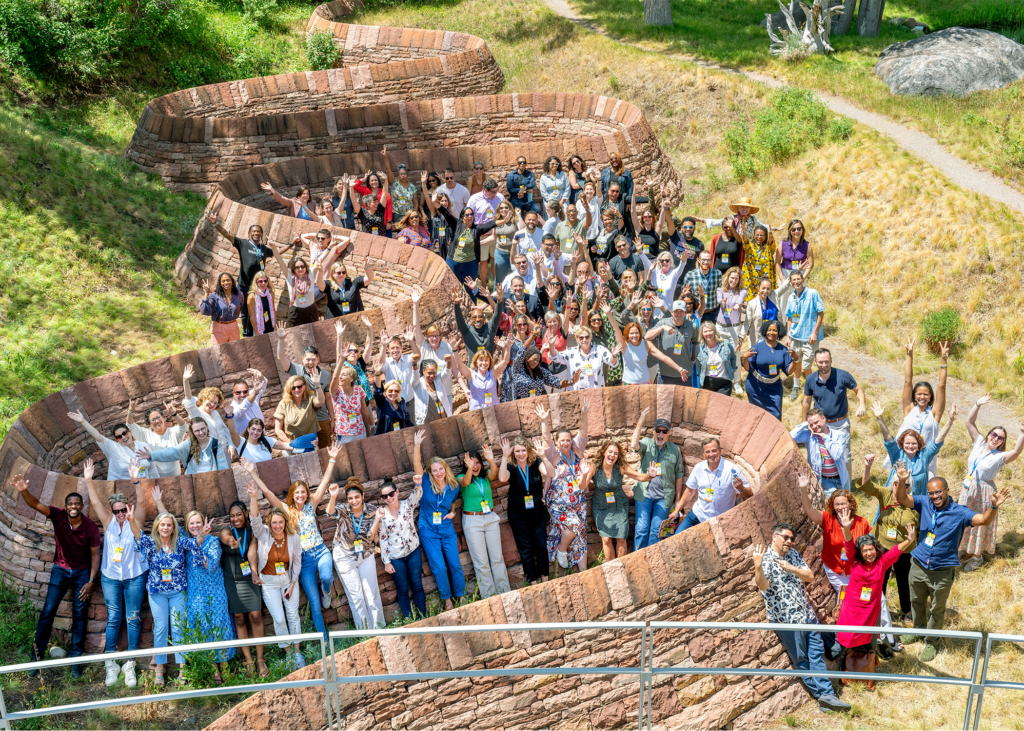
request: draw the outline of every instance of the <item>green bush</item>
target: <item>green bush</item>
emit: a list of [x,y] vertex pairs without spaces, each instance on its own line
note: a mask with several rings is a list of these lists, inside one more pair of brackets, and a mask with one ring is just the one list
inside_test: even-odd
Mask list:
[[325,31],[318,30],[309,34],[306,39],[305,50],[310,67],[314,70],[324,70],[333,68],[340,55],[334,44],[333,35]]
[[277,0],[242,0],[243,7],[245,16],[259,25],[264,26],[269,25],[277,8]]
[[726,130],[724,138],[728,158],[738,179],[750,178],[807,150],[829,142],[841,142],[852,134],[852,123],[848,120],[836,117],[809,91],[786,87],[775,92],[768,106],[754,114],[752,125],[745,120],[739,120]]
[[930,345],[936,345],[943,342],[955,343],[959,341],[963,326],[959,313],[951,306],[947,306],[930,312],[922,319],[922,338]]

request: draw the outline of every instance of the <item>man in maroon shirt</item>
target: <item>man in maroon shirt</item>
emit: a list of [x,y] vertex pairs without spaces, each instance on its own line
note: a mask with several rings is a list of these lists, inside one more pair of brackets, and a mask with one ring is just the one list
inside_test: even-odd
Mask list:
[[[36,634],[32,649],[32,660],[42,660],[48,645],[58,607],[69,589],[73,591],[72,644],[69,656],[76,657],[83,654],[88,604],[95,579],[99,573],[101,557],[101,537],[96,523],[83,515],[84,501],[79,493],[71,493],[65,498],[65,508],[43,505],[28,490],[28,484],[22,474],[14,477],[14,486],[29,506],[50,519],[54,532],[56,548],[46,599],[38,621]],[[72,665],[72,678],[80,678],[82,674],[81,665]],[[33,670],[29,674],[33,678],[39,671]]]

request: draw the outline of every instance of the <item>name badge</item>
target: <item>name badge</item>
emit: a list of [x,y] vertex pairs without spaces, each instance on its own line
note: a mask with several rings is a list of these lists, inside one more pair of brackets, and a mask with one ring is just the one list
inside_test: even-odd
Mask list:
[[169,569],[161,569],[161,576],[163,582],[172,582],[172,571]]
[[970,489],[973,484],[973,479],[970,477],[968,477],[963,480],[962,485],[963,489]]
[[445,236],[446,228],[445,226],[439,226],[438,229],[438,235],[439,237],[443,237]]
[[503,245],[507,245],[509,242],[508,236],[506,235],[502,235],[498,236],[499,244]]
[[681,343],[677,343],[673,345],[674,350],[674,354],[679,355],[683,354],[682,353],[682,349],[683,347]]
[[436,399],[435,403],[436,409],[438,413],[444,413],[443,405],[441,401]]
[[605,495],[607,504],[615,504],[615,497],[614,492],[606,492]]
[[791,319],[795,322],[799,322],[801,314],[802,313],[791,313],[790,318]]
[[121,546],[116,546],[114,549],[114,555],[112,559],[114,563],[120,563],[122,560],[122,555],[125,549]]
[[481,512],[485,514],[485,515],[491,513],[491,509],[489,503],[486,501],[481,501]]
[[349,413],[347,416],[348,423],[351,425],[355,424],[357,420],[357,415],[354,413]]
[[665,292],[664,288],[658,286],[657,290],[658,296],[661,297],[663,296]]
[[348,313],[350,312],[350,303],[346,301],[342,303],[342,307],[343,313],[347,314]]
[[724,264],[728,264],[729,262],[729,255],[727,254],[722,254],[721,257],[721,263]]
[[839,601],[841,605],[845,598],[846,587],[844,585],[840,590]]
[[526,191],[526,186],[520,184],[519,189],[519,193],[521,197]]
[[525,495],[525,509],[534,509],[534,497],[531,495]]
[[372,227],[371,231],[373,235],[378,235],[378,228],[376,227]]
[[661,476],[662,472],[661,462],[651,462],[650,466],[655,468],[655,476]]
[[932,531],[926,534],[925,543],[928,547],[933,547],[935,539],[935,535]]
[[240,569],[243,576],[248,576],[252,573],[250,565],[248,561],[242,561],[240,564]]
[[393,423],[393,431],[398,431],[402,428],[401,427],[400,423],[396,421],[396,422]]
[[860,597],[861,601],[870,601],[872,594],[872,589],[869,587],[862,587],[861,590]]
[[310,534],[306,533],[305,534],[301,534],[300,539],[301,546],[303,550],[310,550],[313,546],[313,542]]
[[491,405],[493,401],[493,397],[491,392],[485,392],[484,397],[484,401],[485,405]]
[[842,561],[847,561],[848,559],[847,553],[845,548],[844,546],[841,550],[840,559]]
[[264,311],[264,322],[266,323],[270,321],[270,315],[269,311]]
[[897,536],[897,529],[894,527],[889,527],[886,534],[888,539],[895,539]]
[[770,377],[771,376],[775,376],[778,372],[778,368],[776,364],[770,364],[768,369]]
[[284,575],[286,572],[286,567],[285,563],[281,562],[275,562],[274,566],[276,575]]
[[713,499],[714,493],[714,487],[710,486],[704,489],[704,500],[710,503]]
[[460,238],[457,244],[459,248],[465,248],[465,247],[467,243],[465,238]]
[[594,368],[593,368],[592,364],[588,363],[584,365],[584,372],[586,376],[593,376],[594,372]]
[[443,516],[441,512],[435,511],[432,516],[433,525],[441,525]]
[[481,345],[479,346],[477,346],[476,351],[478,353],[481,351],[485,350],[485,346]]
[[362,539],[356,539],[353,544],[353,550],[358,553],[363,553],[363,543]]
[[531,397],[536,396],[536,389],[530,389],[530,395]]
[[650,252],[650,246],[646,244],[644,245],[643,246],[643,254],[647,256]]

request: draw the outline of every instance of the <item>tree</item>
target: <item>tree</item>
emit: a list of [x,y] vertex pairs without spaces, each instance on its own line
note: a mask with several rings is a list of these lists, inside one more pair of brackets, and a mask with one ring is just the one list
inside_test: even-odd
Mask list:
[[884,12],[885,0],[860,0],[860,6],[857,19],[857,32],[858,36],[867,37],[877,37],[880,32],[880,28]]
[[[842,15],[837,18],[833,25],[833,33],[836,35],[844,35],[849,31],[858,0],[842,0],[843,10]],[[840,0],[832,0],[833,6],[837,6]]]
[[656,26],[664,26],[671,27],[673,24],[671,6],[670,0],[644,0],[644,20],[647,25]]

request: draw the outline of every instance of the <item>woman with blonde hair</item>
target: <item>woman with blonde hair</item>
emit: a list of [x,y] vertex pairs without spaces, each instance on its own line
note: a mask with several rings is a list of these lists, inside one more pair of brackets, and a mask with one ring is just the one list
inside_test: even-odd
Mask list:
[[268,274],[261,270],[253,277],[254,288],[250,290],[247,300],[247,307],[250,321],[257,335],[269,334],[277,328],[276,311],[276,300],[275,293]]
[[459,357],[454,360],[460,376],[460,384],[469,397],[469,410],[476,410],[499,403],[498,380],[510,362],[511,346],[510,340],[495,339],[495,344],[503,349],[501,360],[495,364],[492,355],[485,350],[478,351],[473,357],[468,368]]
[[186,440],[173,447],[151,450],[147,445],[139,444],[136,454],[139,459],[163,462],[180,461],[185,465],[184,475],[190,475],[230,468],[231,462],[227,452],[230,442],[226,445],[221,443],[210,435],[206,421],[198,417],[190,419]]
[[330,319],[365,310],[361,297],[360,292],[374,282],[374,273],[367,265],[364,269],[366,275],[349,278],[346,264],[336,260],[330,267],[328,277],[324,278],[324,268],[320,266],[316,267],[315,275],[317,288],[326,294],[326,308],[325,319]]
[[329,488],[330,494],[327,513],[335,517],[337,526],[334,538],[332,556],[347,596],[353,624],[358,629],[370,629],[383,628],[386,624],[378,586],[375,545],[379,522],[374,504],[364,502],[364,490],[359,479],[353,476],[348,478],[344,490],[345,502],[339,505],[338,498],[341,491],[337,483],[332,483]]
[[285,500],[281,501],[259,478],[255,464],[242,459],[242,466],[249,474],[255,484],[267,499],[271,506],[284,511],[294,532],[298,535],[302,561],[302,569],[299,575],[300,582],[309,602],[311,615],[318,632],[326,632],[321,609],[331,607],[331,589],[333,585],[333,572],[331,556],[324,543],[316,518],[316,511],[326,492],[341,446],[336,444],[328,448],[329,462],[322,479],[315,492],[311,494],[309,486],[305,481],[293,481],[289,487]]
[[596,527],[601,538],[605,562],[627,554],[627,539],[629,531],[629,501],[633,499],[633,491],[625,488],[623,478],[627,477],[635,481],[646,482],[651,476],[637,472],[625,462],[625,450],[617,442],[609,441],[600,447],[597,459],[582,474],[582,490],[585,494],[593,486],[591,507]]
[[373,396],[377,407],[378,415],[376,424],[375,435],[379,435],[415,425],[405,401],[401,398],[402,390],[402,383],[398,380],[391,380],[384,383],[383,387],[375,387]]
[[440,456],[429,459],[425,470],[421,456],[421,445],[427,432],[420,430],[415,433],[413,458],[414,474],[422,475],[424,488],[419,510],[418,530],[422,546],[446,609],[454,608],[452,597],[462,599],[465,589],[465,579],[459,558],[459,550],[453,520],[455,516],[452,504],[460,493],[460,485],[449,465]]
[[[150,489],[157,512],[150,534],[140,533],[139,544],[149,567],[149,575],[147,588],[153,621],[154,648],[167,647],[169,634],[175,645],[183,645],[183,631],[186,621],[186,601],[188,565],[202,565],[204,561],[197,546],[205,542],[210,529],[209,520],[201,525],[196,538],[190,538],[180,531],[176,519],[164,508],[160,486],[154,484]],[[162,687],[165,683],[167,654],[157,654],[155,658],[155,684]],[[145,502],[139,500],[134,517],[140,530],[146,519]],[[179,665],[184,664],[184,656],[176,653],[176,660]]]
[[311,393],[304,375],[293,375],[286,382],[282,396],[274,415],[276,437],[290,445],[297,454],[315,450],[318,430],[317,411],[324,403],[325,397],[319,381],[316,382],[316,391]]
[[[719,340],[728,341],[735,351],[742,347],[743,333],[743,317],[746,309],[747,291],[741,287],[742,271],[741,267],[733,266],[724,272],[717,294],[720,305],[715,324]],[[737,376],[733,383],[733,390],[737,395],[741,393],[740,380],[741,376]]]
[[[198,561],[188,564],[187,570],[186,615],[190,629],[199,632],[204,642],[236,640],[235,624],[229,608],[221,560],[222,550],[220,540],[209,533],[211,521],[196,510],[192,510],[184,517],[184,524],[187,534],[196,541]],[[214,682],[218,684],[223,682],[221,671],[226,670],[226,665],[236,654],[235,647],[216,652]]]
[[[297,587],[303,565],[303,555],[299,537],[285,508],[273,506],[267,517],[268,529],[260,516],[256,485],[249,484],[246,489],[250,497],[250,525],[257,544],[258,563],[255,568],[261,582],[264,602],[272,616],[275,634],[281,636],[301,634],[301,625],[299,614],[299,594]],[[305,661],[298,643],[290,647],[288,642],[278,642],[279,646],[287,651],[289,664],[297,669],[305,666]],[[311,610],[315,607],[315,602],[310,601]],[[258,485],[259,480],[250,471]]]
[[529,441],[520,436],[511,442],[506,438],[501,441],[502,459],[498,469],[498,481],[508,482],[507,516],[520,556],[524,574],[524,580],[527,585],[548,581],[549,576],[549,562],[547,549],[548,513],[544,499],[555,471],[541,450],[540,457]]
[[444,392],[451,402],[453,395],[453,382],[452,373],[455,368],[454,363],[454,352],[449,343],[444,340],[439,327],[435,324],[431,324],[424,329],[420,327],[419,304],[422,295],[417,291],[413,291],[411,296],[412,302],[412,324],[413,336],[412,349],[413,355],[419,355],[422,360],[433,360],[440,364],[446,364],[444,369],[439,368],[439,373],[436,380],[437,388]]
[[736,384],[736,378],[742,374],[738,356],[732,342],[728,340],[719,340],[715,323],[703,322],[700,328],[700,340],[698,346],[697,357],[699,385],[703,390],[715,391],[727,396],[731,395]]

